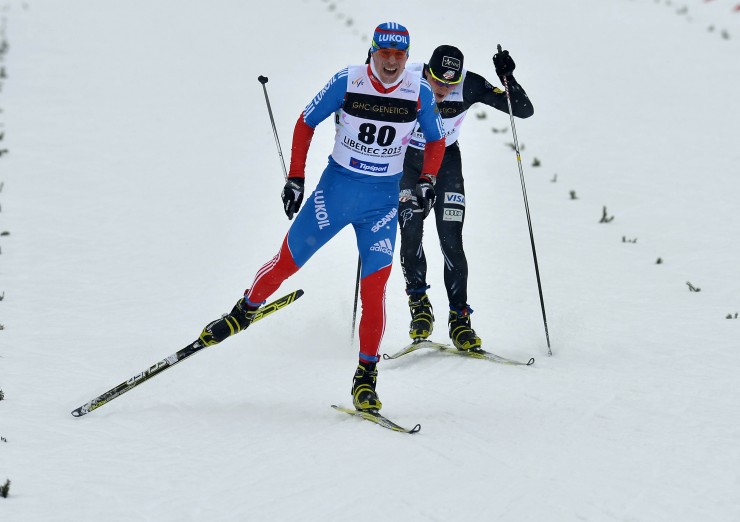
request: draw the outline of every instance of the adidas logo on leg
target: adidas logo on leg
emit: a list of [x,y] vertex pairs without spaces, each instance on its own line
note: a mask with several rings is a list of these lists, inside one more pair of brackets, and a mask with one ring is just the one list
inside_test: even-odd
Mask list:
[[371,251],[375,251],[384,253],[393,256],[393,245],[390,239],[386,238],[373,244],[370,248]]

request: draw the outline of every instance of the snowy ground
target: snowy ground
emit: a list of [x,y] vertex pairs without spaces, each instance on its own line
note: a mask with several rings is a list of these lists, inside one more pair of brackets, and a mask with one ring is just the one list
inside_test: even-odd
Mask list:
[[[10,479],[9,497],[0,499],[0,521],[198,520],[651,521],[740,520],[740,425],[737,420],[740,329],[739,224],[740,15],[735,1],[571,0],[371,2],[305,0],[248,6],[244,1],[1,0],[4,75],[0,83],[0,217],[0,272],[0,475],[0,485]],[[363,62],[373,27],[388,19],[405,23],[412,33],[412,60],[423,61],[443,42],[461,47],[468,68],[494,80],[490,58],[498,42],[512,51],[519,79],[536,106],[534,118],[517,122],[553,354],[547,349],[508,115],[483,106],[472,108],[461,139],[468,196],[466,235],[474,325],[490,351],[537,362],[524,369],[425,352],[382,364],[378,387],[386,414],[403,424],[424,426],[418,435],[399,435],[331,410],[330,403],[347,403],[358,349],[349,340],[357,254],[349,229],[328,245],[282,289],[305,288],[303,299],[250,330],[179,365],[82,419],[68,412],[193,340],[203,325],[231,307],[259,267],[275,253],[288,225],[278,201],[283,179],[258,75],[265,75],[277,126],[287,158],[294,119],[330,76],[346,64]],[[382,350],[392,352],[407,342],[408,310],[397,264],[388,287],[388,326]],[[433,229],[428,230],[431,296],[439,317],[434,338],[445,341],[445,292]],[[308,184],[315,183],[330,151],[333,130],[327,121],[318,128],[309,158]]]

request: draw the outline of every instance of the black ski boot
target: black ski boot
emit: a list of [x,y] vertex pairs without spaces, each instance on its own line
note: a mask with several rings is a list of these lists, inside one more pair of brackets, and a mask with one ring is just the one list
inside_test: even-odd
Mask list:
[[481,349],[482,341],[471,327],[470,314],[474,311],[467,305],[461,309],[451,308],[449,315],[449,334],[454,346],[459,350],[468,351]]
[[353,381],[352,389],[353,403],[356,409],[362,411],[377,411],[382,408],[382,404],[375,390],[376,382],[378,373],[376,367],[376,363],[366,363],[360,362],[356,370]]
[[411,319],[409,331],[410,338],[415,341],[420,341],[428,338],[431,334],[433,330],[433,325],[434,319],[432,306],[426,293],[409,293],[409,298],[408,302],[411,315]]
[[254,315],[258,308],[248,307],[244,297],[238,301],[229,314],[225,314],[220,318],[209,323],[203,330],[198,339],[206,346],[211,346],[219,343],[231,336],[247,328],[250,324]]

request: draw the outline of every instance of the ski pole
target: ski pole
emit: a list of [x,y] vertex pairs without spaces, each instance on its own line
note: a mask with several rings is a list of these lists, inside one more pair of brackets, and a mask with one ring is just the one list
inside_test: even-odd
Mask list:
[[[522,190],[533,256],[543,320],[548,350],[548,355],[552,355],[550,342],[544,301],[536,251],[532,226],[527,196],[523,171],[512,106],[507,78],[505,75],[501,78],[504,84],[511,124]],[[503,52],[499,43],[497,47],[499,53]]]
[[354,300],[352,322],[352,326],[350,343],[352,344],[354,342],[356,322],[358,301],[359,287],[361,271],[361,257],[358,257],[356,279],[354,296]]
[[273,131],[280,160],[285,180],[288,176],[283,157],[278,135],[276,128],[274,119],[268,95],[266,88],[266,83],[268,82],[268,78],[266,76],[258,75],[258,80],[262,85],[269,115]]

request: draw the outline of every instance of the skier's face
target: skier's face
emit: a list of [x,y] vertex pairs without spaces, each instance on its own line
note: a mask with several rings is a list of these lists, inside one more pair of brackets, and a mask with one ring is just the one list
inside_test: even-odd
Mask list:
[[435,97],[435,101],[438,103],[442,102],[453,89],[455,86],[455,84],[446,83],[439,80],[432,76],[428,69],[425,72],[425,76],[431,87]]
[[400,77],[405,67],[408,57],[407,52],[403,50],[389,49],[379,49],[372,53],[372,59],[380,80],[386,84],[390,84],[396,82]]

